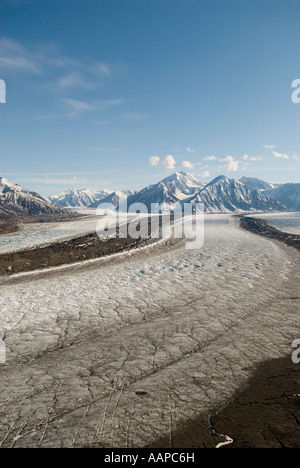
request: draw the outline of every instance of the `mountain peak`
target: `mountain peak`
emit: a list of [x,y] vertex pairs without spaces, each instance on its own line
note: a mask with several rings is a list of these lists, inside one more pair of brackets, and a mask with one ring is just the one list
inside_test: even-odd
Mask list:
[[278,187],[278,185],[272,184],[264,181],[257,178],[249,177],[245,177],[245,176],[240,179],[240,182],[255,190],[261,191],[270,190]]
[[20,187],[19,185],[15,184],[14,184],[7,179],[3,177],[0,177],[0,184],[1,186],[12,187]]
[[0,181],[0,204],[2,208],[6,209],[7,213],[12,216],[42,215],[44,214],[48,215],[57,214],[65,214],[64,210],[51,204],[51,203],[43,198],[38,194],[20,186],[12,183],[1,176]]
[[97,191],[98,190],[84,189],[76,189],[74,188],[58,194],[49,197],[49,201],[59,206],[66,207],[87,207],[95,203],[108,196],[112,192],[106,189]]
[[195,207],[197,203],[204,203],[206,211],[211,213],[220,212],[265,211],[285,211],[285,207],[276,201],[271,199],[257,191],[252,189],[236,179],[232,179],[224,175],[220,175],[203,188],[198,194],[189,200]]
[[167,181],[165,182],[172,181],[180,181],[188,179],[189,180],[197,181],[197,179],[191,174],[183,172],[176,172],[165,178],[162,182]]
[[228,177],[224,175],[220,175],[207,184],[207,186],[211,186],[217,184],[219,182],[231,183],[232,181],[238,182]]

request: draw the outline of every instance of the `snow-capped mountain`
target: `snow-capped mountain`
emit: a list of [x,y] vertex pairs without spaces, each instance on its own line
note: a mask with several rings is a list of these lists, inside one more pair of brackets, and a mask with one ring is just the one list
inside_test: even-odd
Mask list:
[[186,201],[191,203],[194,205],[197,203],[204,203],[205,207],[205,211],[209,213],[224,212],[253,211],[287,211],[283,205],[260,192],[252,189],[241,182],[224,176],[219,176],[211,182],[197,194]]
[[[132,194],[128,192],[114,192],[107,197],[101,200],[100,203],[109,203],[119,208],[120,200],[127,196],[127,206],[137,203],[145,204],[149,212],[151,211],[151,204],[159,204],[161,211],[168,211],[177,205],[191,202],[194,206],[198,203],[204,203],[206,212],[210,213],[223,212],[256,211],[287,211],[287,208],[280,203],[273,199],[268,197],[264,192],[252,189],[241,182],[224,176],[219,176],[207,185],[200,182],[191,174],[181,173],[175,173],[161,181]],[[95,208],[99,205],[99,201],[90,206]]]
[[50,203],[35,192],[32,192],[18,185],[12,183],[4,178],[0,178],[0,214],[2,217],[32,215],[42,215],[65,214],[65,211],[61,208]]
[[195,206],[198,203],[204,203],[207,213],[251,211],[283,211],[294,210],[300,211],[300,184],[288,184],[275,188],[266,182],[251,178],[244,177],[239,181],[223,176],[218,177],[206,185],[200,182],[193,175],[181,172],[173,174],[156,184],[151,185],[138,192],[132,190],[111,192],[107,190],[98,191],[92,190],[70,190],[54,196],[46,200],[36,193],[28,190],[12,183],[0,177],[0,217],[3,219],[13,215],[17,216],[67,213],[63,207],[84,207],[96,208],[101,204],[112,204],[118,209],[122,200],[127,196],[127,205],[129,206],[135,203],[143,203],[151,212],[151,204],[158,204],[163,211],[168,211],[178,204],[191,203]]
[[287,207],[291,211],[300,211],[300,183],[289,183],[281,186],[272,190],[267,191],[266,194],[271,198],[279,202]]
[[110,204],[114,205],[114,207],[118,208],[120,203],[124,198],[129,197],[135,194],[137,192],[133,190],[125,190],[123,191],[115,191],[110,193],[110,194],[103,198],[99,200],[97,200],[88,207],[91,208],[96,208],[101,204]]
[[94,203],[108,196],[112,192],[109,190],[104,190],[106,189],[100,191],[84,189],[79,190],[71,189],[56,195],[51,196],[48,200],[52,203],[64,207],[88,207]]
[[278,185],[266,182],[262,180],[255,178],[246,177],[242,177],[239,181],[246,185],[250,188],[254,190],[260,191],[271,190],[278,187],[280,186]]
[[163,207],[172,206],[182,202],[184,200],[197,193],[206,185],[200,182],[190,174],[187,174],[182,172],[173,174],[165,179],[156,184],[147,187],[128,198],[128,206],[134,203],[142,203],[146,205],[149,211],[151,210],[151,204],[156,203]]
[[261,191],[264,195],[269,197],[277,201],[286,207],[289,211],[300,211],[300,183],[276,184],[270,183],[257,179],[244,177],[239,180],[249,187],[255,190]]

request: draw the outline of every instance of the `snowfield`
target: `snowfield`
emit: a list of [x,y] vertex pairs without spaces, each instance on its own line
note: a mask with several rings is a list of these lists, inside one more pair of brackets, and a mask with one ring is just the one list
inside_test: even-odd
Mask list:
[[205,246],[200,250],[187,250],[182,240],[173,245],[166,241],[142,250],[61,271],[35,274],[2,280],[0,288],[1,305],[0,332],[6,335],[7,363],[0,366],[0,447],[141,447],[164,434],[172,434],[176,424],[225,404],[236,389],[245,384],[255,364],[266,359],[279,357],[292,352],[291,343],[300,337],[299,312],[299,251],[240,230],[237,219],[228,215],[207,216],[205,231]]

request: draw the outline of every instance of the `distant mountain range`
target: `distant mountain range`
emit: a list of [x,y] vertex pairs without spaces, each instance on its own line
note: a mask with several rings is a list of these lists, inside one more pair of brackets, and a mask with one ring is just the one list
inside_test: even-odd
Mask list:
[[71,189],[56,195],[49,197],[48,200],[52,203],[64,207],[88,207],[106,197],[112,192],[105,189],[100,191],[85,189],[79,190]]
[[239,181],[223,176],[219,176],[207,185],[197,194],[186,201],[192,203],[195,207],[197,203],[203,203],[205,207],[205,211],[209,213],[222,212],[256,211],[286,211],[286,209],[283,205],[264,194],[259,191],[255,190]]
[[112,204],[115,208],[119,207],[120,201],[122,201],[125,197],[129,197],[135,194],[137,192],[133,190],[126,190],[124,191],[118,191],[112,192],[99,200],[94,201],[89,207],[92,208],[97,208],[101,202],[101,204]]
[[[206,211],[210,213],[219,212],[258,211],[286,211],[288,207],[281,202],[280,197],[276,198],[272,192],[278,189],[280,186],[262,181],[258,179],[244,177],[239,181],[224,176],[220,176],[207,184],[199,181],[191,174],[181,172],[175,173],[156,184],[152,184],[137,192],[130,191],[116,192],[103,196],[103,192],[92,192],[96,199],[89,203],[90,199],[86,199],[86,191],[81,191],[71,190],[50,198],[55,204],[59,199],[62,206],[76,206],[76,198],[77,200],[77,206],[86,206],[91,208],[95,208],[101,203],[109,203],[114,205],[118,210],[120,201],[126,196],[128,197],[127,202],[129,206],[135,203],[143,203],[150,212],[152,204],[159,204],[162,208],[162,210],[172,208],[177,204],[191,202],[195,207],[197,203],[204,203]],[[288,196],[286,194],[283,200],[287,201]],[[70,205],[70,196],[74,204]],[[79,198],[79,193],[84,195]]]
[[258,179],[252,178],[243,177],[240,181],[255,190],[261,191],[265,195],[279,202],[283,205],[290,211],[300,211],[300,184],[298,183],[276,184],[268,183]]
[[159,204],[162,208],[162,210],[172,207],[179,203],[181,203],[185,200],[201,191],[205,185],[197,180],[196,178],[189,174],[181,173],[175,173],[156,184],[151,185],[134,194],[128,198],[128,206],[129,206],[135,203],[142,203],[147,206],[149,212],[151,209],[151,204]]
[[254,190],[260,191],[271,190],[272,190],[279,187],[281,185],[272,184],[256,178],[243,177],[240,179],[240,183],[241,182]]
[[163,211],[173,207],[177,204],[190,203],[195,207],[197,203],[204,203],[206,212],[213,213],[252,211],[300,211],[300,184],[291,184],[277,185],[268,183],[258,179],[244,177],[240,180],[231,179],[225,176],[219,176],[207,184],[199,181],[192,175],[181,172],[173,174],[156,184],[151,185],[139,191],[118,191],[112,192],[108,190],[69,190],[51,197],[47,200],[37,194],[10,182],[4,178],[0,178],[0,219],[6,219],[28,215],[44,215],[65,214],[70,212],[65,208],[74,207],[86,207],[95,208],[101,203],[109,203],[118,209],[121,200],[128,196],[128,206],[134,203],[143,203],[151,211],[151,204],[159,204]]
[[266,194],[271,198],[283,204],[290,211],[300,211],[300,183],[289,183],[280,186],[272,190],[266,191]]

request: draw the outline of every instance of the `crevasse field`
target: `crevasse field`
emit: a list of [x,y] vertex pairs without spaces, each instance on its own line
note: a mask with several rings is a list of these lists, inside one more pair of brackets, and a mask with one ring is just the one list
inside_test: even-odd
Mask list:
[[0,366],[0,447],[142,447],[163,434],[171,434],[178,423],[226,404],[235,390],[245,384],[256,363],[292,353],[292,341],[300,337],[299,310],[299,254],[297,250],[241,230],[237,219],[229,215],[213,215],[206,218],[204,247],[200,250],[187,250],[183,241],[172,242],[167,240],[141,250],[76,266],[3,279],[0,288],[1,313],[0,332],[6,335],[7,363]]

